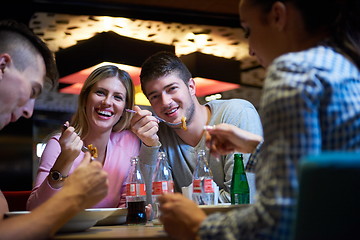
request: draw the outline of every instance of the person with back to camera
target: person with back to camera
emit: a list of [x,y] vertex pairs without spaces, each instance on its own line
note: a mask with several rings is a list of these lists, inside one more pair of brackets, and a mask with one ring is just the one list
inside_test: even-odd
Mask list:
[[[305,0],[241,0],[239,7],[241,24],[249,41],[250,54],[255,55],[267,71],[259,112],[262,120],[264,131],[264,140],[230,124],[221,124],[207,127],[211,139],[207,143],[213,152],[223,154],[232,151],[243,151],[254,152],[246,168],[255,172],[257,192],[255,204],[244,209],[234,210],[224,214],[215,214],[207,217],[193,202],[179,195],[164,195],[159,198],[162,214],[160,219],[169,235],[179,239],[291,239],[295,217],[296,199],[298,188],[297,166],[302,157],[327,151],[360,151],[360,51],[360,1],[356,0],[343,1],[331,0],[319,0],[315,1]],[[267,41],[270,36],[273,41]]]
[[[46,80],[51,84],[55,84],[58,78],[58,75],[55,62],[52,54],[46,45],[24,25],[12,20],[1,20],[0,26],[0,129],[4,128],[8,123],[17,121],[21,117],[31,118],[33,111],[35,98],[39,96],[44,86]],[[90,154],[85,154],[80,166],[65,180],[64,188],[48,200],[28,214],[11,218],[3,219],[4,213],[9,211],[7,202],[3,194],[0,191],[0,239],[32,239],[36,240],[41,239],[48,239],[69,220],[79,212],[84,209],[94,205],[107,195],[108,187],[107,173],[101,169],[101,164],[94,161],[90,163]]]
[[[158,52],[147,59],[142,65],[140,77],[142,90],[149,100],[156,115],[170,123],[180,122],[185,116],[186,129],[160,124],[150,111],[135,107],[136,113],[131,120],[133,132],[143,139],[155,139],[155,144],[147,144],[149,153],[147,158],[141,160],[141,165],[146,176],[152,176],[149,173],[156,163],[156,154],[159,149],[165,152],[173,175],[176,192],[181,192],[181,188],[189,186],[192,182],[192,176],[196,163],[196,153],[200,150],[205,150],[205,136],[203,128],[208,124],[230,123],[255,134],[262,135],[262,127],[258,113],[251,103],[242,99],[220,100],[213,100],[201,106],[195,94],[196,90],[195,82],[185,64],[175,55],[169,52]],[[234,157],[232,153],[217,158],[212,155],[208,160],[215,182],[220,187],[219,202],[230,203],[230,189]],[[250,187],[250,203],[254,202],[253,196],[255,192],[255,176],[251,173],[247,175]],[[248,160],[249,154],[244,154],[244,163]],[[161,144],[156,145],[158,138]],[[151,189],[151,185],[147,185],[147,189]]]
[[97,152],[96,161],[101,163],[103,169],[108,173],[109,185],[109,191],[107,196],[103,200],[91,207],[94,208],[105,208],[126,207],[126,191],[125,183],[130,167],[130,158],[139,155],[140,141],[131,131],[127,130],[130,123],[131,114],[123,110],[134,107],[134,88],[132,80],[128,73],[113,65],[106,65],[97,68],[90,74],[84,83],[78,99],[78,108],[74,115],[70,125],[66,130],[51,137],[47,144],[41,157],[40,164],[34,187],[27,204],[28,209],[31,210],[35,208],[61,189],[65,182],[58,178],[57,175],[53,176],[55,170],[64,176],[71,174],[80,164],[84,154],[81,150],[82,146],[87,146],[91,145],[96,148]]

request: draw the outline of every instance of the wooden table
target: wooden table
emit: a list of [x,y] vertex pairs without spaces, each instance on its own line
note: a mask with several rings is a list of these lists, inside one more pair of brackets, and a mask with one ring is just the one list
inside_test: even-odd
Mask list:
[[89,229],[83,232],[71,233],[58,234],[52,239],[61,240],[74,240],[97,239],[101,240],[112,239],[118,239],[141,240],[166,240],[171,239],[164,230],[162,225],[153,225],[151,222],[146,225],[135,225],[129,226],[125,225],[103,226],[96,226]]
[[[171,239],[163,229],[163,225],[154,225],[153,222],[149,222],[145,225],[135,225],[129,226],[125,225],[103,226],[96,226],[82,232],[58,234],[52,239],[57,240],[87,240],[91,239],[108,240],[120,239],[139,240],[167,240]],[[206,206],[199,206],[207,215],[217,212],[227,212],[236,208],[246,208],[251,204],[244,204],[242,205],[228,205]]]

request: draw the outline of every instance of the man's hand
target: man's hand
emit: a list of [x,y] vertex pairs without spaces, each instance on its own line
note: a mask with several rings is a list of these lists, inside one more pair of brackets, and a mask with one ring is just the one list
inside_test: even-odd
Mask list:
[[83,160],[79,166],[75,170],[65,181],[62,191],[68,191],[73,192],[74,195],[79,195],[80,200],[80,204],[82,204],[82,208],[90,208],[101,200],[107,195],[108,191],[108,181],[107,174],[102,168],[101,162],[94,161],[90,161],[90,153],[86,152]]
[[131,120],[131,131],[138,136],[145,145],[150,147],[159,145],[159,138],[157,134],[159,128],[158,125],[158,120],[154,117],[150,111],[141,109],[137,106],[135,106],[133,110],[136,111]]
[[178,193],[173,194],[167,194],[163,195],[158,198],[160,205],[160,209],[161,213],[160,220],[164,225],[165,231],[172,237],[176,239],[185,239],[189,240],[191,239],[195,239],[199,228],[203,220],[207,217],[205,213],[196,205],[196,203]]

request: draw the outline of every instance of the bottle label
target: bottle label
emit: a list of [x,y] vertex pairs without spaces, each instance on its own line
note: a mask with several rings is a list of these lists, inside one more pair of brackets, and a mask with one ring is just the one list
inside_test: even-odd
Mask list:
[[153,182],[152,185],[152,194],[155,195],[160,195],[164,193],[170,193],[174,192],[173,189],[173,182],[171,181],[161,181],[157,182]]
[[211,179],[205,179],[204,182],[204,192],[207,193],[214,193],[213,184],[213,180]]
[[203,188],[204,190],[202,192],[202,188],[201,184],[202,184],[200,179],[194,179],[193,182],[193,192],[196,193],[203,193],[201,192],[208,193],[214,193],[213,182],[213,180],[211,179],[204,179],[203,182]]
[[144,184],[131,183],[126,185],[126,195],[129,196],[145,196],[146,194],[145,184]]
[[174,193],[174,182],[172,181],[168,181],[168,193]]
[[235,194],[231,194],[231,204],[249,204],[250,200],[250,196],[249,193],[233,193]]
[[199,179],[194,179],[193,182],[193,192],[195,193],[199,193],[203,192],[201,190],[201,180]]

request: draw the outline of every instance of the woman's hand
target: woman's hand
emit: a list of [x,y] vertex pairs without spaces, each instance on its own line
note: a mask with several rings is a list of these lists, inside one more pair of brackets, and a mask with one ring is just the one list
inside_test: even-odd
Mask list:
[[[59,172],[64,176],[68,176],[69,173],[75,159],[79,156],[81,149],[83,145],[83,142],[78,135],[74,132],[74,128],[69,126],[69,122],[66,122],[62,133],[59,139],[59,143],[61,148],[61,151],[54,164],[52,169]],[[49,173],[48,180],[50,185],[54,188],[60,188],[64,185],[64,181],[57,181],[53,180]]]
[[66,126],[65,127],[59,139],[59,143],[61,147],[61,152],[62,158],[63,158],[67,161],[73,161],[79,156],[81,149],[83,145],[83,142],[78,135],[74,130],[75,130],[73,127],[69,126],[69,122],[66,122],[64,126]]

